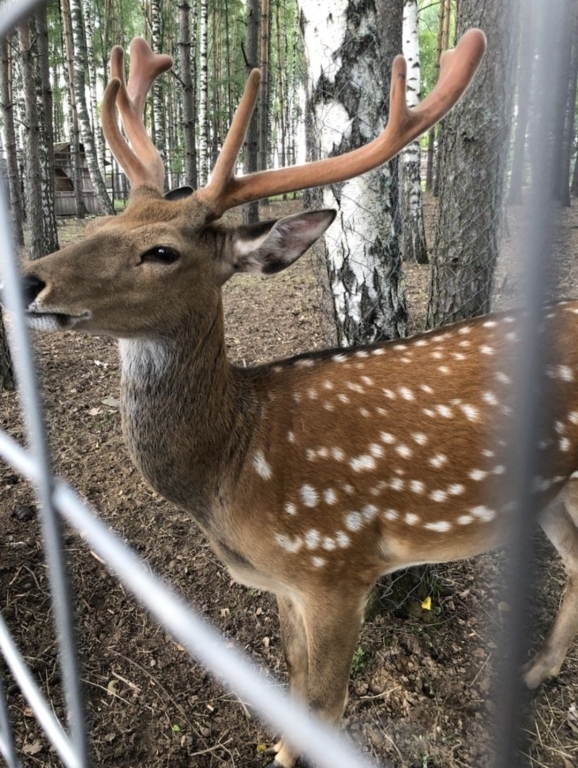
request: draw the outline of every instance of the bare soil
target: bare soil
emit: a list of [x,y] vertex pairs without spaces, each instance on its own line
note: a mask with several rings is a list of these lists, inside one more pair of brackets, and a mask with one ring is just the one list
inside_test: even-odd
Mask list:
[[[497,585],[504,553],[396,577],[382,584],[369,609],[353,664],[345,728],[352,740],[382,764],[399,768],[483,768],[491,764],[492,685],[499,671],[496,637],[507,609]],[[66,547],[72,576],[88,718],[95,763],[98,768],[264,766],[263,748],[274,736],[252,716],[243,702],[216,683],[132,598],[74,533],[66,532]],[[102,518],[209,620],[254,659],[267,675],[285,681],[274,598],[233,584],[187,515],[152,492],[132,467],[122,441],[118,407],[119,369],[116,346],[111,340],[70,334],[34,339],[56,472],[76,487]],[[4,616],[57,715],[63,716],[55,640],[40,532],[32,489],[8,467],[0,465],[0,603]],[[314,256],[308,255],[290,270],[270,280],[244,279],[230,284],[226,291],[228,346],[232,360],[244,365],[286,356],[332,343]],[[530,701],[528,752],[532,767],[567,768],[578,765],[578,644],[574,644],[560,677],[542,688]],[[10,675],[5,677],[22,765],[48,767],[60,765]],[[538,643],[557,609],[564,576],[548,545],[540,545],[544,577],[535,601]],[[558,255],[566,294],[576,294],[575,235],[578,217],[574,210],[561,214]],[[24,439],[16,394],[0,392],[0,427],[19,439]],[[414,312],[423,307],[429,268],[413,266],[407,269],[408,295]],[[61,226],[62,241],[78,237],[80,225],[69,221]],[[294,208],[296,203],[274,204],[272,216]],[[421,606],[430,597],[431,611]]]

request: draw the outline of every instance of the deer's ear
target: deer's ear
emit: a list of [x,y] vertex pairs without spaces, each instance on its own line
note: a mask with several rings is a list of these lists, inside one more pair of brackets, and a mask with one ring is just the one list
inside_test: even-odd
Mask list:
[[269,221],[237,228],[231,235],[228,250],[229,261],[234,272],[242,272],[267,276],[274,274],[288,267],[295,261],[323,234],[335,218],[336,212],[332,210],[323,210],[292,215],[275,221]]

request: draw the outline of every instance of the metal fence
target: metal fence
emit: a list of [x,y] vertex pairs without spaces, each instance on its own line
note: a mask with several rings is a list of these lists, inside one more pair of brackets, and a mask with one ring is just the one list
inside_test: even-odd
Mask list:
[[[81,687],[73,617],[74,602],[67,574],[62,534],[63,520],[82,535],[84,541],[105,563],[108,568],[191,654],[227,686],[235,690],[267,723],[284,734],[319,765],[334,768],[360,768],[368,763],[341,736],[332,732],[266,681],[244,655],[234,649],[167,585],[83,503],[75,491],[57,479],[52,470],[37,389],[34,361],[26,328],[16,257],[4,192],[0,186],[0,252],[4,299],[11,316],[10,331],[22,403],[27,425],[28,450],[0,431],[0,455],[35,486],[41,512],[42,527],[57,634],[62,683],[66,701],[67,723],[59,722],[15,643],[4,620],[0,618],[0,651],[21,691],[64,765],[76,768],[92,764]],[[537,385],[520,387],[514,445],[520,446],[515,461],[518,519],[511,536],[510,577],[505,591],[511,609],[506,644],[510,661],[501,680],[496,721],[497,766],[511,768],[516,762],[518,739],[522,724],[524,696],[518,682],[518,671],[528,649],[528,588],[533,572],[532,544],[527,519],[537,513],[530,480],[538,473],[538,458],[532,447],[536,444],[540,368],[548,341],[539,331],[540,309],[544,301],[546,257],[551,244],[552,210],[548,180],[552,172],[548,152],[532,151],[533,176],[547,182],[533,185],[528,201],[528,228],[517,246],[526,253],[523,299],[529,315],[520,344],[521,360],[517,373],[518,381],[533,382]],[[540,51],[543,66],[537,73],[537,92],[542,100],[532,139],[536,150],[549,145],[555,110],[555,90],[549,84],[557,81],[555,58],[547,55],[556,43],[557,26],[563,22],[560,8],[546,0],[542,0],[543,9],[548,5],[550,22],[541,29]],[[0,752],[10,768],[19,766],[4,690],[0,678]],[[39,3],[35,0],[22,0],[0,5],[0,35],[4,35]]]

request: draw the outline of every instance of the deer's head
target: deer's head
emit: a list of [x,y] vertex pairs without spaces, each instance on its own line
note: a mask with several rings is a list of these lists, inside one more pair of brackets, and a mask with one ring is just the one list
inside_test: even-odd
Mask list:
[[[234,168],[259,91],[260,73],[253,70],[208,185],[194,192],[181,190],[167,197],[163,196],[164,168],[159,154],[145,130],[143,115],[146,96],[154,80],[173,65],[169,56],[154,54],[142,37],[132,41],[129,83],[124,82],[122,49],[114,47],[111,57],[111,78],[104,95],[102,111],[103,130],[111,150],[130,180],[132,193],[126,211],[120,215],[101,219],[88,226],[83,241],[31,263],[25,269],[24,281],[30,326],[50,331],[73,329],[122,337],[170,334],[182,321],[208,323],[223,283],[238,271],[269,275],[288,267],[327,229],[334,217],[334,211],[309,212],[255,225],[233,227],[218,220],[230,208],[265,197],[344,181],[383,164],[442,117],[457,102],[469,84],[485,49],[485,38],[479,30],[468,31],[454,51],[445,53],[440,78],[434,90],[417,108],[408,109],[405,97],[406,60],[398,56],[393,65],[389,121],[382,135],[364,147],[341,156],[299,166],[235,177]],[[129,146],[118,128],[116,108],[120,111]]]

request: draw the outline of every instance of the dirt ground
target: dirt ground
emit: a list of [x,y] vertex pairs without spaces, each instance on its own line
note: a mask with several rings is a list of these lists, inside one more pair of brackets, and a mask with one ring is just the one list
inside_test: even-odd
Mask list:
[[[492,686],[499,671],[496,637],[508,607],[503,601],[498,584],[504,553],[436,568],[384,583],[370,607],[353,664],[345,728],[352,741],[383,765],[407,768],[483,768],[491,764]],[[252,716],[244,703],[214,682],[121,587],[75,534],[67,531],[66,545],[73,581],[84,686],[95,765],[100,768],[263,767],[262,745],[271,743],[273,735]],[[211,622],[254,659],[266,675],[286,680],[273,597],[234,584],[187,516],[152,492],[132,467],[122,442],[118,407],[119,365],[114,341],[68,334],[36,337],[35,342],[55,468],[143,558]],[[0,463],[0,606],[33,672],[60,718],[63,710],[45,566],[33,494],[27,483]],[[232,360],[246,365],[325,346],[332,341],[313,257],[308,255],[291,269],[270,280],[242,279],[226,289],[227,341]],[[578,765],[578,646],[576,642],[558,679],[543,687],[529,703],[527,754],[533,767],[568,768]],[[59,765],[10,675],[5,676],[22,765],[46,768]],[[544,578],[535,601],[538,643],[557,609],[564,576],[548,545],[540,545]],[[557,246],[565,293],[577,296],[577,212],[562,212]],[[0,392],[0,427],[17,439],[24,437],[15,393]],[[413,309],[420,312],[429,268],[413,266],[407,270],[408,295]],[[62,242],[78,237],[78,223],[62,223]],[[273,215],[293,206],[276,204]],[[431,611],[421,605],[430,596]]]

